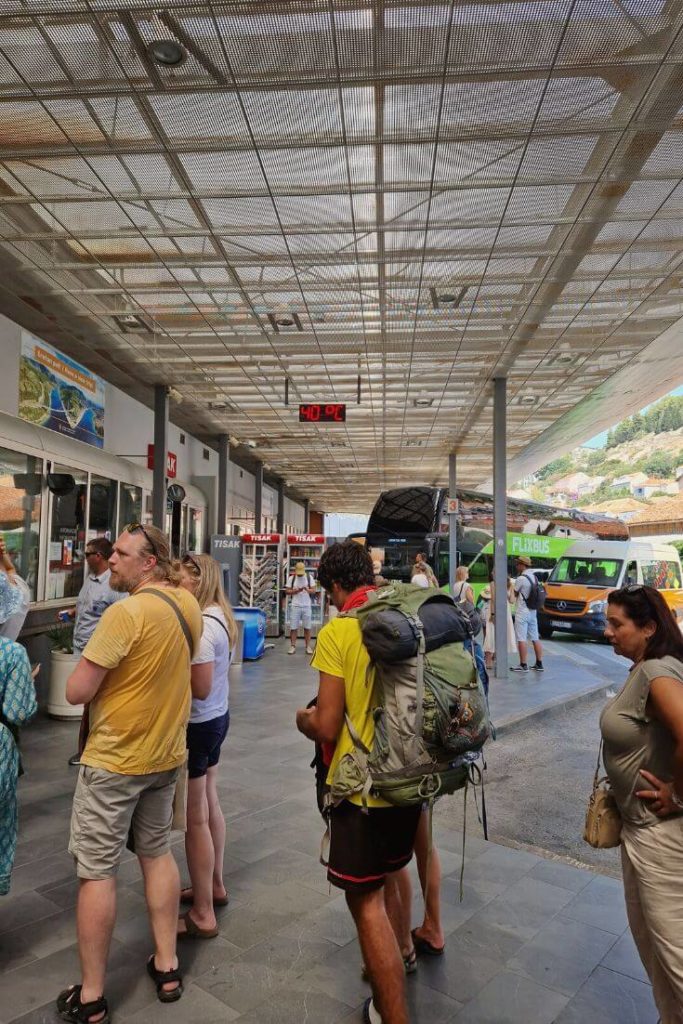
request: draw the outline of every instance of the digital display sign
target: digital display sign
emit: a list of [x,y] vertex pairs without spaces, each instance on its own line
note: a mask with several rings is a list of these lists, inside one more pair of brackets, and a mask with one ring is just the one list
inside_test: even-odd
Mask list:
[[299,422],[310,423],[344,423],[346,420],[346,403],[308,403],[310,404],[299,404]]

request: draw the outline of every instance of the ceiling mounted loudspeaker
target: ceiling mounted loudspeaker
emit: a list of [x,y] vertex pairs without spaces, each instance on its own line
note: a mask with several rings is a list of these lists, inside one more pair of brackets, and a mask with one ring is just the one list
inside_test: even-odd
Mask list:
[[415,398],[413,403],[415,407],[420,408],[426,408],[431,407],[434,401],[434,398],[429,396],[419,396]]
[[176,67],[182,65],[187,58],[187,54],[184,48],[179,44],[173,40],[157,40],[148,45],[147,51],[150,58],[156,63],[166,67]]

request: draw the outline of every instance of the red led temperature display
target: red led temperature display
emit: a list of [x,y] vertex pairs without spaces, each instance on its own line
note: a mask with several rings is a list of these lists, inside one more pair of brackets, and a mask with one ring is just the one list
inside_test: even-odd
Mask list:
[[342,403],[333,403],[325,404],[316,403],[312,404],[299,404],[299,422],[314,423],[344,423],[346,420],[346,404]]

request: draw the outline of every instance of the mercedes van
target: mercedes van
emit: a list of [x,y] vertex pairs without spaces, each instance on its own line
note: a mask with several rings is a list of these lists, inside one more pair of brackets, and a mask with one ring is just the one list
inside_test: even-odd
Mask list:
[[547,639],[556,631],[589,638],[602,638],[606,624],[607,599],[610,592],[629,583],[643,584],[659,589],[678,619],[683,619],[683,576],[678,552],[673,546],[658,542],[632,540],[628,541],[579,541],[570,546],[559,559],[546,582],[547,597],[544,608],[538,613],[540,635]]

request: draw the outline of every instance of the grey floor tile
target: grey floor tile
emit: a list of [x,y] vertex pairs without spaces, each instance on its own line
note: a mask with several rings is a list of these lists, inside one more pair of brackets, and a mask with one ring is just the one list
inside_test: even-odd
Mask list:
[[33,891],[16,896],[10,895],[2,898],[0,920],[0,934],[13,930],[24,925],[31,924],[55,914],[61,909],[54,901]]
[[224,1004],[196,985],[190,984],[179,1001],[169,1004],[164,1004],[157,1000],[125,1018],[127,1024],[187,1024],[191,1022],[198,1024],[220,1024],[237,1019],[238,1015],[230,1011]]
[[627,927],[627,922],[622,883],[619,881],[602,877],[594,879],[563,908],[563,915],[614,933],[620,936]]
[[563,956],[567,958],[580,957],[591,962],[595,968],[617,940],[614,934],[566,917],[561,912],[541,929],[527,945],[538,950],[544,950],[556,956]]
[[17,895],[35,889],[37,880],[40,887],[38,891],[42,891],[49,886],[55,886],[64,881],[70,880],[74,874],[74,860],[65,850],[39,860],[27,863],[14,869],[12,875],[12,894]]
[[304,1021],[314,1024],[335,1024],[349,1014],[348,1005],[326,994],[314,990],[300,991],[288,986],[253,1009],[239,1017],[240,1024],[300,1024]]
[[453,933],[454,937],[472,951],[499,960],[503,965],[524,943],[524,938],[502,926],[498,923],[499,917],[489,912],[490,903],[483,910],[472,916]]
[[267,965],[254,962],[248,962],[232,959],[216,971],[212,970],[197,978],[196,985],[209,993],[215,999],[221,1002],[234,1013],[244,1014],[258,1006],[277,992],[285,981],[286,973],[278,971]]
[[419,957],[417,977],[421,984],[437,991],[463,1004],[472,999],[503,967],[503,960],[491,952],[485,952],[481,947],[477,947],[455,934],[449,937],[444,954],[439,957]]
[[564,957],[541,947],[537,940],[519,949],[517,954],[508,961],[507,970],[520,974],[539,984],[559,992],[569,997],[574,996],[595,969],[595,964],[590,960],[577,955],[570,957]]
[[462,1007],[461,1003],[442,992],[423,984],[417,974],[410,977],[407,981],[407,992],[409,1011],[411,1020],[427,1021],[431,1024],[445,1024],[453,1019]]
[[526,978],[503,970],[472,1000],[463,1009],[454,1019],[455,1024],[553,1024],[568,1001],[566,996],[535,983]]
[[603,967],[649,984],[649,978],[641,960],[631,934],[627,932],[613,945],[602,961]]
[[74,912],[69,909],[60,911],[45,919],[40,928],[31,923],[0,935],[0,960],[3,970],[10,970],[46,956],[72,945],[76,942],[76,924]]
[[290,934],[296,937],[320,938],[334,943],[343,947],[356,938],[356,927],[343,897],[337,897],[313,914],[289,924],[284,930],[285,934]]
[[651,989],[648,985],[612,971],[598,967],[557,1018],[555,1024],[630,1024],[656,1024],[658,1016],[652,997]]
[[581,891],[594,877],[590,871],[557,861],[547,860],[539,863],[532,868],[528,876],[577,893]]

